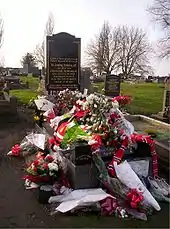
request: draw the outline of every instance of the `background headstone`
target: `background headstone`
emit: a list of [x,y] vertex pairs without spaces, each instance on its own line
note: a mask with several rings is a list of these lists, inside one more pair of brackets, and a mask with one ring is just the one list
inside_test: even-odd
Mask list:
[[90,69],[89,68],[85,68],[83,69],[82,67],[80,77],[80,91],[83,92],[85,88],[89,90],[90,90],[91,83],[90,80],[91,74],[92,74]]
[[71,90],[79,89],[80,73],[80,48],[81,42],[80,38],[77,38],[67,33],[59,33],[52,36],[47,36],[47,77],[46,79],[47,89],[49,92],[53,91],[57,91],[67,89],[67,88]]
[[108,96],[114,97],[119,95],[120,93],[120,83],[121,81],[120,76],[114,75],[109,74],[111,75],[106,75],[105,84],[105,95]]

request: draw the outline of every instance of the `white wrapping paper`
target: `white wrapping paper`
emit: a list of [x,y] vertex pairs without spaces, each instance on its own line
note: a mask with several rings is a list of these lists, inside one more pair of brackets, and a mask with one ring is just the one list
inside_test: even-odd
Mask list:
[[118,166],[116,162],[114,165],[116,174],[119,180],[128,187],[132,189],[136,189],[140,192],[141,192],[144,197],[144,202],[145,202],[149,204],[158,211],[161,209],[158,203],[151,194],[146,188],[143,184],[139,178],[133,170],[127,161],[125,161],[120,164]]
[[27,136],[26,135],[26,139],[34,145],[43,150],[44,150],[45,146],[45,140],[46,136],[43,134],[32,134],[34,133],[31,134]]
[[48,110],[53,108],[55,105],[56,104],[51,103],[51,102],[44,98],[39,98],[41,99],[34,100],[35,103],[38,109],[44,111],[48,111]]
[[85,189],[75,190],[68,194],[64,195],[60,195],[52,197],[50,197],[49,202],[49,203],[58,202],[56,203],[61,203],[55,210],[55,212],[60,212],[64,213],[69,211],[77,207],[88,206],[90,206],[97,202],[98,202],[105,199],[105,198],[110,197],[115,198],[110,195],[106,193],[106,192],[99,188],[100,189]]

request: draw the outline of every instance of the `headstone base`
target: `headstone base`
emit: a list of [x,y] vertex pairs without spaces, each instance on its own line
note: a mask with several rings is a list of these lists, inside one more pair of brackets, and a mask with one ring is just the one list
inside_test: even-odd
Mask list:
[[151,117],[163,122],[167,122],[166,123],[170,124],[170,118],[168,117],[164,117],[164,113],[162,112],[157,113],[159,114],[153,114]]

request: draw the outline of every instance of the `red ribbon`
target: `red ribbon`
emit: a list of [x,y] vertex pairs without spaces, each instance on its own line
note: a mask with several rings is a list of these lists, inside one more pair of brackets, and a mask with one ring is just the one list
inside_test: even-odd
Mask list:
[[46,182],[50,181],[50,177],[48,176],[39,176],[31,175],[27,175],[23,177],[24,180],[28,179],[30,181],[36,183]]
[[19,156],[21,152],[21,148],[19,144],[17,144],[13,146],[11,150],[12,151],[12,155],[17,156]]
[[130,201],[130,203],[131,207],[136,209],[139,205],[144,199],[143,195],[136,190],[137,189],[133,189],[127,193],[127,197]]

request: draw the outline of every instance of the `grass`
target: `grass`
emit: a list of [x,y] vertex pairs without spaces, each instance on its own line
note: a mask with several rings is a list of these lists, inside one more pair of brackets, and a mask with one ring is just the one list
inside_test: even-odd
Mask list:
[[21,82],[26,83],[27,81],[29,85],[29,89],[22,89],[12,90],[11,89],[10,94],[18,98],[19,103],[26,105],[29,103],[30,99],[35,98],[38,94],[37,90],[39,85],[39,79],[35,77],[33,77],[21,76],[20,78]]
[[37,89],[38,87],[39,82],[39,78],[35,77],[33,77],[21,76],[20,78],[21,82],[25,83],[28,82],[30,90],[31,89]]
[[[149,115],[157,113],[161,111],[162,110],[163,100],[164,87],[162,85],[155,83],[138,83],[131,85],[128,83],[121,83],[121,95],[127,95],[132,96],[133,100],[130,105],[127,106],[127,111],[132,114],[138,114]],[[104,87],[104,83],[98,83],[93,85],[98,86],[100,93]]]
[[29,103],[30,99],[36,98],[37,94],[38,94],[37,91],[35,91],[28,89],[22,89],[18,90],[12,90],[11,89],[10,94],[18,98],[18,101],[22,104],[27,105]]
[[[161,111],[162,110],[163,98],[164,89],[162,85],[155,83],[138,83],[131,85],[128,83],[121,83],[121,94],[123,95],[127,95],[132,96],[133,100],[131,104],[127,106],[127,111],[132,114],[140,114],[149,115],[157,113]],[[29,84],[29,89],[25,90],[21,89],[22,90],[11,90],[11,94],[17,97],[20,103],[27,104],[28,104],[29,100],[37,96],[37,91],[39,83],[39,79],[35,77],[31,77],[21,76],[21,78],[20,78],[22,82],[26,82],[26,80]],[[98,86],[99,90],[100,93],[104,87],[104,83],[97,83],[92,85],[97,86]]]

